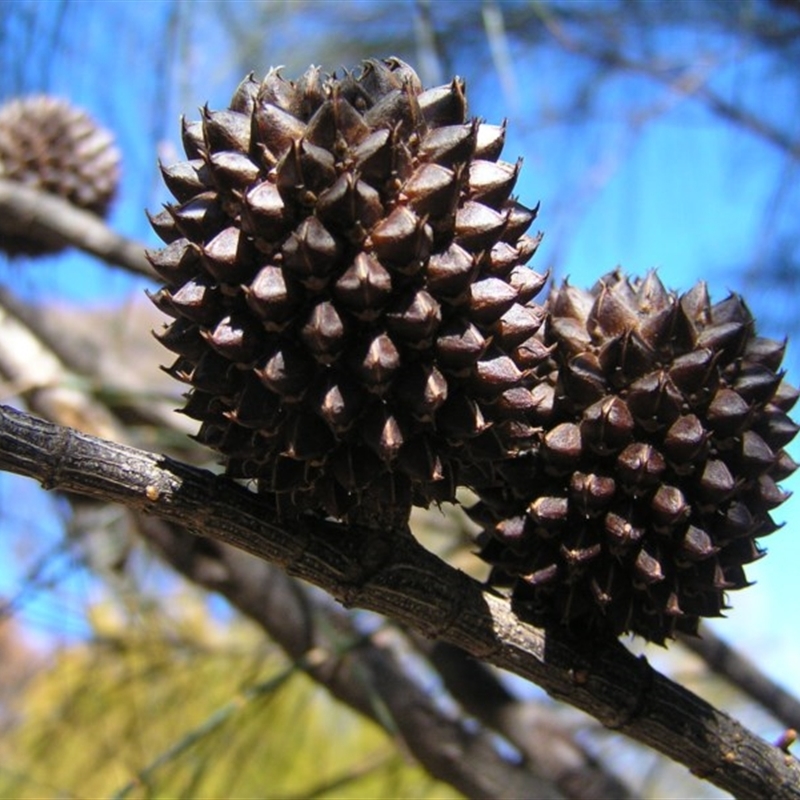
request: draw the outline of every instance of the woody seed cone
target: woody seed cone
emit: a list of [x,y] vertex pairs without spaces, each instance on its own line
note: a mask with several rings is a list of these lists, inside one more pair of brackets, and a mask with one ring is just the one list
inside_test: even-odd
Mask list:
[[468,119],[462,81],[424,91],[412,67],[396,59],[364,62],[359,72],[326,77],[314,66],[295,82],[272,70],[261,82],[250,76],[238,87],[227,110],[204,110],[199,122],[184,122],[183,139],[187,160],[162,169],[165,181],[176,200],[151,220],[166,246],[149,257],[166,284],[153,299],[174,321],[158,337],[178,358],[169,371],[190,387],[184,412],[202,423],[197,438],[223,454],[228,475],[250,479],[285,512],[312,508],[339,517],[360,506],[407,509],[411,504],[453,499],[456,485],[493,474],[493,463],[529,441],[534,433],[528,422],[530,369],[544,356],[534,337],[544,316],[534,300],[546,279],[524,265],[539,243],[525,233],[536,214],[511,198],[520,165],[499,160],[506,129]]

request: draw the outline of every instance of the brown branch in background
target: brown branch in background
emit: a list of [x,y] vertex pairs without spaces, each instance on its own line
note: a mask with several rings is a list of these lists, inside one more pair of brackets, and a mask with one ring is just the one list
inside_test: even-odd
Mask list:
[[486,665],[472,658],[461,649],[442,642],[432,642],[415,637],[416,642],[441,676],[448,691],[470,715],[507,738],[528,760],[537,765],[537,772],[550,778],[566,798],[612,798],[622,800],[633,797],[627,787],[587,753],[565,727],[557,713],[537,702],[522,702],[509,691]]
[[546,631],[519,622],[508,601],[493,594],[422,547],[411,535],[385,537],[382,532],[304,516],[290,523],[278,521],[257,495],[223,477],[153,454],[109,442],[36,419],[7,407],[0,407],[0,468],[36,479],[47,488],[74,492],[117,503],[188,528],[202,536],[246,550],[325,590],[346,606],[356,606],[390,616],[423,635],[460,647],[472,655],[536,683],[555,697],[589,713],[605,725],[652,747],[741,799],[800,800],[800,765],[793,757],[760,739],[739,723],[653,669],[645,659],[633,656],[619,641],[581,641],[558,629]]
[[342,642],[350,643],[362,637],[349,616],[317,598],[277,568],[230,546],[193,536],[152,516],[138,515],[138,525],[144,538],[154,546],[167,562],[192,581],[225,596],[237,609],[258,623],[292,660],[312,662],[307,672],[339,700],[400,737],[405,747],[429,773],[470,797],[515,797],[550,798],[559,795],[553,784],[522,765],[514,764],[499,756],[489,736],[482,731],[472,732],[438,708],[398,660],[390,631],[378,631],[356,648],[342,648]]
[[495,70],[498,76],[504,97],[508,106],[516,112],[520,109],[520,98],[511,50],[503,14],[502,6],[494,0],[485,0],[481,5],[481,14],[483,26]]
[[6,381],[5,385],[0,384],[0,395],[24,395],[40,414],[97,435],[116,438],[118,430],[108,409],[91,402],[85,393],[75,388],[69,374],[58,360],[30,329],[14,316],[8,313],[0,301],[0,380]]
[[443,66],[444,62],[443,51],[440,38],[437,34],[432,17],[432,7],[431,0],[415,0],[413,19],[417,56],[420,67],[420,75],[426,85],[440,85],[445,80]]
[[65,331],[61,320],[53,318],[51,314],[43,313],[41,308],[29,305],[16,296],[5,286],[0,286],[0,306],[26,328],[71,371],[83,374],[90,374],[97,369],[98,357],[97,344],[83,341],[78,342],[71,336],[70,331]]
[[774,6],[795,12],[795,13],[800,14],[800,0],[769,0]]
[[71,246],[93,255],[109,264],[152,279],[159,279],[145,257],[142,245],[115,233],[97,216],[77,208],[66,200],[7,179],[0,178],[0,233],[18,234],[23,230],[27,237],[57,248]]
[[[132,374],[138,379],[140,374],[133,370],[119,370],[119,363],[103,357],[99,343],[88,342],[65,327],[63,318],[45,312],[24,302],[5,287],[0,287],[0,330],[4,340],[0,345],[0,372],[21,386],[23,395],[46,388],[54,390],[66,384],[86,383],[103,395],[105,402],[93,405],[90,417],[105,418],[110,413],[122,424],[140,426],[145,425],[188,433],[193,426],[174,410],[175,401],[168,397],[156,396],[152,390],[146,391],[146,402],[140,399],[141,392],[130,380]],[[23,337],[29,342],[35,342],[39,359],[48,362],[59,361],[44,381],[35,361],[28,355],[20,355],[22,349],[13,337]],[[36,404],[41,398],[30,406],[37,413],[62,424],[70,424],[88,432],[106,435],[76,422],[69,422]],[[76,400],[87,401],[84,392],[75,391]],[[15,362],[13,368],[4,368],[12,358]],[[147,379],[142,375],[140,385],[148,386]],[[114,440],[131,442],[115,434]],[[191,442],[186,439],[187,448]]]
[[681,643],[700,657],[712,670],[726,679],[743,692],[758,702],[786,727],[800,730],[800,701],[765,675],[758,667],[726,643],[706,626],[702,629],[700,637],[680,637]]

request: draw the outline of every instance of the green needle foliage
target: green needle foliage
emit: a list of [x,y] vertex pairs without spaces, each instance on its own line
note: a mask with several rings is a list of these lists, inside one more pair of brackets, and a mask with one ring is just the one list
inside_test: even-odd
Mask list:
[[34,678],[17,700],[17,721],[0,742],[0,798],[107,797],[300,798],[459,797],[452,788],[437,783],[403,757],[389,738],[376,726],[343,707],[304,674],[302,664],[291,663],[245,624],[235,623],[224,630],[203,619],[197,599],[180,597],[184,611],[176,623],[161,610],[123,617],[98,608],[93,641],[64,648],[50,667]]

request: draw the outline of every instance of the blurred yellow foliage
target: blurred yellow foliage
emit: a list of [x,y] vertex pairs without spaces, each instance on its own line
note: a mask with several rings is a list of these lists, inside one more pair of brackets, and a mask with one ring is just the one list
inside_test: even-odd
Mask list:
[[18,697],[16,724],[0,739],[0,798],[58,797],[349,798],[413,797],[418,798],[458,798],[453,788],[437,783],[401,755],[399,748],[378,727],[348,710],[304,674],[301,665],[292,664],[250,624],[236,619],[222,624],[209,618],[197,593],[178,594],[172,604],[133,609],[103,604],[92,609],[93,640],[63,648]]

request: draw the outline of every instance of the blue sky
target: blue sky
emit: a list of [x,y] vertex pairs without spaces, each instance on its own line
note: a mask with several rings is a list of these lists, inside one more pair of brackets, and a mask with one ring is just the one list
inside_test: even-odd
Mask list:
[[[467,80],[471,112],[492,121],[510,118],[505,160],[525,159],[517,191],[525,204],[543,203],[537,224],[545,233],[544,243],[531,265],[541,270],[555,265],[559,275],[586,287],[617,264],[637,275],[657,266],[665,284],[684,291],[699,279],[708,280],[713,299],[721,299],[731,290],[744,291],[754,312],[769,316],[761,331],[781,339],[785,332],[774,321],[792,316],[792,300],[765,293],[757,280],[745,286],[738,268],[751,262],[764,237],[766,219],[775,220],[772,237],[791,231],[793,220],[784,212],[771,219],[764,214],[788,165],[780,152],[648,79],[606,82],[597,97],[597,114],[578,126],[550,123],[549,112],[582,76],[586,68],[556,49],[539,46],[514,52],[516,95],[498,92],[492,63],[477,63],[471,50],[455,51],[454,66]],[[62,49],[45,55],[51,64],[46,76],[27,75],[26,87],[65,95],[114,129],[124,153],[124,182],[110,222],[118,231],[157,247],[142,210],[168,199],[155,170],[157,153],[179,152],[179,113],[195,118],[201,103],[223,108],[243,75],[214,22],[197,23],[188,39],[174,41],[165,58],[182,54],[191,66],[168,95],[161,95],[151,67],[153,38],[164,32],[171,6],[158,0],[145,3],[77,3],[90,21],[81,36],[68,36]],[[732,595],[731,619],[714,623],[715,630],[755,654],[765,670],[800,694],[800,642],[787,634],[784,614],[791,601],[800,551],[798,499],[791,499],[775,515],[788,525],[765,542],[770,555],[747,570],[758,586]],[[36,302],[98,305],[123,302],[140,295],[147,284],[75,252],[36,262],[0,262],[0,280]],[[768,118],[798,117],[796,88],[780,77],[762,82],[769,64],[711,40],[702,43],[706,49],[728,55],[715,74],[715,85],[721,93],[750,92],[753,107]],[[45,541],[55,541],[61,523],[53,503],[37,499],[39,491],[0,475],[3,529],[10,529],[9,510],[18,496],[39,510],[28,519]],[[317,63],[314,47],[324,33],[316,23],[293,23],[307,34],[276,50],[276,61],[289,64]],[[2,562],[0,592],[8,595],[21,585],[17,563],[31,563],[24,558]],[[398,1],[393,25],[411,35],[413,22],[412,5]],[[800,346],[791,342],[786,362],[791,382],[800,384]],[[642,108],[662,110],[631,133],[628,120]],[[30,607],[31,619],[53,619],[52,602]],[[264,74],[269,62],[251,64],[256,74]],[[269,35],[279,43],[281,19]],[[415,62],[414,50],[396,54]],[[800,489],[797,475],[784,487]],[[88,591],[79,578],[76,593]],[[339,5],[368,8],[369,3]],[[797,444],[789,450],[800,460]]]

